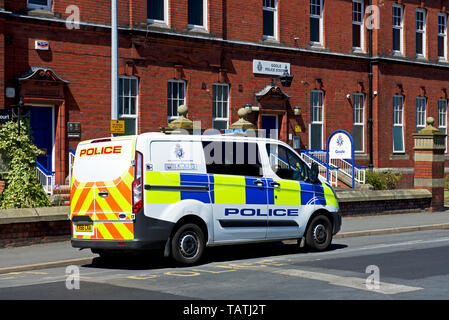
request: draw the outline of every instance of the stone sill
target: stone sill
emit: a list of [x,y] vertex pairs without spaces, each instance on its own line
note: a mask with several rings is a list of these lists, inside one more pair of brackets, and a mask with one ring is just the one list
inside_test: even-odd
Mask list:
[[421,199],[432,198],[432,194],[428,190],[424,189],[397,189],[393,190],[373,190],[339,191],[336,192],[338,202],[354,202],[377,201],[400,200],[417,199]]
[[67,220],[70,213],[70,206],[60,206],[58,207],[46,207],[36,208],[16,209],[12,209],[0,210],[0,224],[27,223],[31,222],[52,221],[60,221]]
[[395,154],[390,154],[389,156],[389,160],[410,160],[410,158],[409,154],[399,153]]

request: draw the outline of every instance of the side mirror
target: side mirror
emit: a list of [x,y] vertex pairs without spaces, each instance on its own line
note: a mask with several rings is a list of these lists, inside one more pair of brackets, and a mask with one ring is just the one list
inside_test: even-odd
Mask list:
[[313,164],[312,162],[310,173],[310,181],[311,183],[315,183],[319,181],[319,180],[318,176],[319,172],[318,164],[314,162]]

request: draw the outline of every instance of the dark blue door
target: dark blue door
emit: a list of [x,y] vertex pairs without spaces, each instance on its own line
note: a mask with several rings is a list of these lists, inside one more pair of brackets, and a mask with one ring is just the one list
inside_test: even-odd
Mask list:
[[46,153],[38,157],[37,160],[39,163],[49,171],[52,171],[52,160],[53,138],[53,126],[52,115],[53,117],[52,107],[30,107],[30,122],[31,132],[34,144],[40,149]]
[[263,115],[262,118],[262,129],[266,129],[266,137],[269,138],[278,139],[278,135],[277,128],[278,130],[277,122],[277,118],[278,117],[274,116]]

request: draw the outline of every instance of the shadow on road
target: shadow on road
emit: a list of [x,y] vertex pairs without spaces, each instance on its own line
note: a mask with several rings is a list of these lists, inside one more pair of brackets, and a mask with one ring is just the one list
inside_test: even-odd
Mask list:
[[[268,258],[283,255],[291,255],[301,253],[306,254],[310,252],[306,248],[301,248],[295,243],[272,242],[274,243],[270,243],[234,245],[207,248],[203,258],[199,265],[204,265],[215,262],[226,262],[258,258]],[[97,257],[93,259],[92,263],[83,267],[94,268],[113,269],[136,270],[142,270],[180,267],[174,264],[172,260],[168,258],[164,258],[161,252],[150,251],[148,252],[122,253],[112,254],[107,257]],[[346,245],[333,243],[327,251],[341,250],[346,247]]]

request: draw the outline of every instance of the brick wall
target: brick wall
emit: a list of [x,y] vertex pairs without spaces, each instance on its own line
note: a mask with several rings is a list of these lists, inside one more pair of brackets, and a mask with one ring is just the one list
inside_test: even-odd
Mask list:
[[0,224],[0,248],[18,246],[22,246],[48,242],[69,240],[71,229],[69,221],[42,221],[40,222],[17,223],[11,224]]
[[349,202],[343,202],[339,201],[340,211],[343,216],[369,215],[384,214],[392,214],[407,213],[420,212],[428,210],[430,206],[431,202],[431,198],[426,198],[422,199],[412,199],[402,200],[398,199],[394,200],[369,201]]

